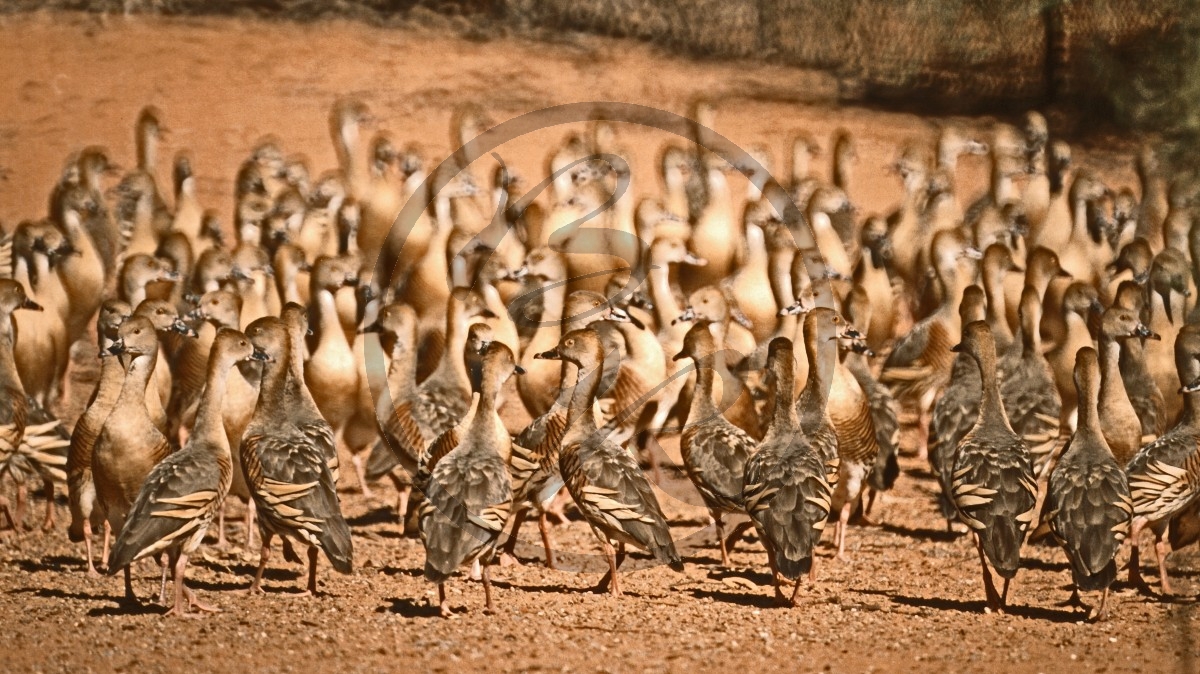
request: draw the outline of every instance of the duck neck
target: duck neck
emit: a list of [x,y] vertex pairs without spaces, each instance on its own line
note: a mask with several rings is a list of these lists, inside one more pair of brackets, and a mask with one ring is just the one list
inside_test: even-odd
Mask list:
[[695,390],[692,396],[687,422],[693,424],[709,420],[715,420],[720,414],[713,400],[714,381],[716,364],[714,355],[707,357],[695,358],[694,363],[697,375]]
[[977,357],[976,362],[980,372],[982,392],[979,415],[979,424],[989,423],[1011,428],[1003,408],[994,354],[984,354]]
[[370,171],[367,158],[360,148],[360,130],[357,122],[347,121],[341,124],[338,132],[339,148],[343,168],[345,172],[347,185],[356,185],[370,175]]
[[1021,334],[1023,355],[1027,357],[1041,357],[1042,351],[1042,342],[1040,332],[1040,316],[1037,319],[1028,321],[1029,325],[1023,325],[1021,329]]
[[1074,311],[1068,310],[1064,312],[1064,321],[1067,327],[1067,334],[1063,344],[1081,344],[1085,341],[1090,341],[1090,333],[1085,319]]
[[768,254],[765,242],[765,236],[761,228],[757,224],[748,223],[745,228],[746,247],[747,255],[744,268],[761,272],[768,269]]
[[[561,443],[563,447],[582,441],[597,432],[597,428],[593,410],[593,404],[600,382],[602,371],[602,361],[589,371],[582,368],[577,369],[577,383],[572,387],[568,412],[567,430]],[[564,375],[563,388],[567,390],[568,384]]]
[[157,157],[157,150],[158,140],[156,134],[148,128],[143,127],[139,132],[137,136],[137,149],[136,147],[138,169],[153,175]]
[[1100,405],[1107,409],[1114,405],[1129,405],[1129,400],[1119,368],[1121,344],[1108,335],[1101,335],[1099,342],[1099,356],[1101,375],[1099,394]]
[[1005,275],[1002,270],[989,266],[984,268],[983,281],[987,307],[988,322],[992,325],[993,332],[1002,331],[1004,337],[1011,341],[1012,335],[1007,322],[1006,298],[1003,284]]
[[21,383],[16,366],[13,349],[15,342],[11,313],[0,313],[0,385],[15,386],[20,387]]
[[294,269],[288,269],[279,274],[277,281],[278,292],[283,304],[294,302],[299,304],[303,304],[300,297],[297,284],[297,279],[298,271]]
[[154,373],[157,357],[157,350],[148,354],[138,354],[125,364],[125,376],[121,391],[114,409],[137,409],[148,415],[145,405],[146,391],[147,385]]
[[809,150],[806,146],[794,146],[792,156],[792,165],[791,178],[793,186],[799,185],[808,179],[811,173],[811,162]]
[[486,366],[480,381],[479,400],[475,422],[480,424],[480,416],[485,416],[489,422],[495,417],[497,410],[496,404],[502,382],[491,372],[486,372]]
[[1200,392],[1192,392],[1183,394],[1183,407],[1180,419],[1180,424],[1186,424],[1194,428],[1200,425]]
[[262,363],[262,371],[260,388],[259,407],[265,411],[266,418],[269,419],[286,407],[287,388],[291,369],[290,363],[292,355],[290,348],[285,357],[276,360]]
[[852,170],[850,166],[850,161],[840,153],[835,153],[834,158],[834,164],[832,170],[832,180],[834,185],[844,192],[848,192],[852,176]]
[[471,387],[469,375],[464,357],[467,337],[467,330],[462,319],[461,308],[457,311],[452,311],[447,315],[445,348],[436,372],[430,376],[447,377],[452,378],[460,384],[464,390],[469,391]]
[[774,405],[768,430],[769,434],[790,433],[801,426],[797,409],[794,403],[795,375],[791,367],[773,369],[775,380],[775,389]]
[[323,350],[333,348],[344,350],[350,350],[345,333],[342,329],[337,310],[334,293],[326,289],[322,289],[317,292],[318,321],[320,332],[317,350]]
[[994,204],[1001,204],[1011,199],[1013,191],[1013,185],[1011,177],[1002,169],[1000,161],[994,158],[993,160],[990,183],[991,194]]
[[[1102,394],[1095,390],[1095,382],[1087,382],[1088,390],[1081,392],[1078,409],[1077,432],[1090,440],[1083,446],[1107,446],[1100,421],[1099,402]],[[1101,379],[1100,388],[1104,388],[1104,379],[1109,375],[1102,375]]]
[[209,360],[205,389],[199,405],[192,435],[203,441],[207,446],[216,448],[223,454],[228,454],[230,450],[223,420],[223,404],[229,372],[232,365],[215,353]]
[[[564,306],[567,289],[567,283],[547,281],[542,286],[541,296],[543,307],[542,314],[530,343],[530,351],[536,344],[537,350],[532,353],[548,350],[556,345],[563,330]],[[522,320],[527,320],[527,316],[521,316]],[[526,303],[522,308],[529,307]]]
[[660,263],[652,265],[649,271],[653,300],[657,309],[659,326],[670,326],[672,320],[678,317],[682,312],[670,287],[669,274],[669,265]]
[[828,392],[833,380],[834,371],[837,364],[837,342],[828,338],[815,344],[805,344],[809,366],[806,384],[796,405],[804,414],[806,418],[811,415],[824,417],[828,400]]
[[415,335],[409,335],[405,343],[406,336],[398,336],[396,342],[391,351],[391,359],[387,375],[388,391],[393,401],[398,401],[416,385],[415,378],[415,361],[413,349],[415,342]]

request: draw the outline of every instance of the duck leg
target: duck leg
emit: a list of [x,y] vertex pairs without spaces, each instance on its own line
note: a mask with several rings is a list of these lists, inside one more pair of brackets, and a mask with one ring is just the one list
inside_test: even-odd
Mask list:
[[249,593],[266,594],[261,586],[262,578],[271,553],[270,544],[273,537],[272,533],[265,531],[261,533],[262,541],[259,564],[256,570],[254,578],[251,585],[248,589]]
[[174,605],[165,615],[170,616],[194,618],[200,616],[190,611],[195,610],[208,613],[219,612],[218,608],[198,601],[193,591],[186,587],[184,580],[188,558],[187,554],[180,553],[174,564],[174,576],[175,594]]
[[1166,559],[1170,551],[1170,545],[1163,535],[1156,532],[1155,549],[1159,568],[1160,578],[1160,585],[1163,595],[1169,595],[1173,594],[1170,582],[1166,563]]
[[653,446],[648,440],[645,444],[645,449],[648,459],[651,474],[651,478],[654,484],[661,484],[661,472],[659,467],[658,456],[656,450],[657,441],[656,438]]
[[102,557],[101,559],[103,566],[108,567],[110,552],[110,547],[112,535],[111,525],[106,519],[103,526],[104,530],[104,534],[102,552]]
[[17,482],[14,529],[30,530],[32,527],[26,525],[25,521],[26,517],[26,508],[28,492],[27,488],[23,482]]
[[246,550],[253,548],[256,528],[254,526],[256,519],[256,507],[254,499],[250,499],[246,504],[246,510],[244,522],[244,526],[246,533]]
[[490,564],[482,564],[482,576],[485,598],[485,608],[484,613],[487,615],[494,615],[496,612],[493,600],[493,596],[489,570]]
[[976,535],[976,546],[980,559],[986,598],[986,608],[987,612],[1003,612],[1003,603],[1001,598],[997,592],[989,569],[987,563],[986,556],[983,549],[981,540]]
[[1110,590],[1107,586],[1103,591],[1099,606],[1093,613],[1091,617],[1091,620],[1098,622],[1107,620],[1107,602]]
[[503,555],[515,559],[515,548],[519,540],[517,535],[521,526],[527,517],[527,509],[521,507],[513,516],[513,522],[511,531],[500,550]]
[[405,523],[408,514],[408,510],[412,486],[398,486],[397,508],[398,518],[402,525]]
[[774,550],[770,542],[764,539],[763,544],[766,551],[775,591],[775,599],[778,606],[785,606],[789,605],[789,597],[782,592],[785,580],[779,572],[776,562]]
[[862,519],[868,524],[873,526],[878,523],[870,518],[878,492],[872,488],[867,488],[867,497],[862,512]]
[[8,527],[2,527],[5,529],[16,529],[16,525],[13,513],[10,508],[9,501],[0,495],[0,513],[8,523]]
[[90,522],[85,520],[83,524],[83,535],[84,539],[87,564],[88,569],[86,574],[91,578],[97,578],[101,575],[96,568],[94,561],[92,541],[92,532]]
[[131,569],[129,565],[126,565],[123,571],[124,589],[124,601],[129,602],[136,603],[137,599],[133,591],[131,575]]
[[168,555],[164,554],[159,556],[159,562],[161,569],[160,591],[158,601],[160,605],[166,606],[166,599],[168,575],[169,570],[174,566],[171,562]]
[[713,521],[721,557],[721,566],[729,569],[730,563],[725,535],[724,530],[724,526],[722,513],[715,511],[709,511]]
[[445,582],[438,582],[439,610],[440,616],[444,618],[449,618],[452,614],[448,601],[445,589]]
[[368,484],[366,476],[366,452],[352,453],[352,462],[362,495],[366,499],[372,499],[374,495]]
[[594,591],[601,594],[607,590],[611,596],[618,597],[622,594],[619,586],[617,554],[613,546],[606,539],[602,543],[603,549],[609,566],[609,570],[596,587]]
[[215,547],[220,550],[225,550],[228,546],[228,542],[226,537],[225,516],[225,509],[223,503],[222,506],[217,509],[217,531],[218,535]]
[[538,525],[544,547],[547,569],[556,570],[556,564],[550,531],[548,517],[545,512],[540,512],[538,520]]
[[[791,607],[795,607],[797,604],[798,593],[802,584],[801,580],[797,577],[793,590],[787,603]],[[812,575],[815,568],[815,559],[813,559],[814,564],[810,568],[810,583],[812,580]]]
[[52,531],[55,527],[55,509],[54,505],[55,491],[54,482],[46,478],[43,482],[46,501],[46,511],[44,520],[41,528],[43,532],[47,532]]
[[839,561],[846,562],[849,560],[845,553],[845,544],[846,534],[853,504],[850,500],[843,504],[839,513],[839,517],[835,532],[835,538],[837,549],[836,557]]
[[309,546],[307,551],[308,561],[308,578],[307,589],[304,595],[309,596],[316,596],[317,592],[317,569],[319,554],[319,549],[315,546]]

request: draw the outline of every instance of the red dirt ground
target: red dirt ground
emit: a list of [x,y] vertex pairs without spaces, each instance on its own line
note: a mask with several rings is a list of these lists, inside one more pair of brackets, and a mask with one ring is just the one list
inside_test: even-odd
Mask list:
[[[1196,609],[1191,600],[1164,602],[1120,588],[1108,623],[1087,624],[1060,603],[1070,595],[1064,556],[1055,548],[1031,548],[1011,591],[1011,615],[984,615],[976,553],[965,537],[945,533],[933,501],[937,485],[919,463],[906,459],[904,475],[876,510],[883,526],[853,528],[845,564],[823,548],[816,581],[793,610],[773,609],[765,556],[755,541],[738,545],[731,569],[720,569],[706,517],[691,486],[670,470],[661,499],[689,564],[684,574],[629,559],[623,599],[589,593],[605,565],[586,526],[575,520],[556,530],[565,565],[581,572],[547,571],[537,565],[536,530],[528,526],[521,557],[535,563],[495,568],[499,616],[484,616],[479,584],[455,579],[451,603],[466,610],[445,621],[436,617],[436,591],[419,576],[424,557],[419,540],[401,537],[383,502],[370,503],[345,484],[342,504],[354,527],[355,571],[350,577],[323,573],[319,598],[297,598],[300,567],[273,562],[265,597],[240,596],[256,557],[207,549],[190,569],[191,586],[223,612],[197,621],[162,620],[155,604],[132,610],[118,606],[119,579],[89,580],[82,571],[81,551],[58,531],[12,534],[0,540],[0,669],[8,671],[361,671],[394,670],[730,671],[773,668],[818,672],[1197,672]],[[824,75],[751,63],[714,63],[680,59],[628,42],[566,36],[555,44],[527,43],[512,37],[467,41],[442,27],[378,29],[347,23],[300,25],[227,20],[101,19],[92,16],[53,14],[0,18],[0,168],[0,219],[8,226],[41,213],[67,152],[87,144],[106,144],[121,164],[132,165],[132,122],[145,103],[159,105],[172,132],[161,155],[160,184],[168,185],[170,154],[185,147],[200,178],[201,200],[229,218],[232,175],[255,139],[269,132],[310,157],[316,172],[335,163],[325,119],[337,95],[359,95],[401,141],[418,140],[431,156],[448,151],[448,112],[457,102],[478,101],[499,120],[551,104],[592,100],[632,101],[682,112],[697,93],[718,102],[717,130],[739,143],[769,142],[779,163],[788,134],[802,128],[825,140],[839,125],[857,134],[861,161],[852,196],[865,212],[886,210],[900,199],[899,181],[882,170],[908,139],[932,140],[934,124],[911,115],[832,107],[837,84]],[[566,130],[552,129],[508,144],[500,153],[526,176],[539,176],[546,151]],[[623,143],[635,148],[635,189],[645,193],[659,188],[651,167],[664,133],[622,128]],[[1129,156],[1092,150],[1081,157],[1119,186],[1133,181]],[[1200,592],[1200,561],[1194,548],[1172,556],[1182,593]],[[966,195],[982,191],[986,166],[975,160],[964,165]],[[77,415],[94,373],[80,366],[68,420]],[[134,583],[140,597],[157,591],[157,571],[142,567]],[[985,136],[991,120],[958,119]]]

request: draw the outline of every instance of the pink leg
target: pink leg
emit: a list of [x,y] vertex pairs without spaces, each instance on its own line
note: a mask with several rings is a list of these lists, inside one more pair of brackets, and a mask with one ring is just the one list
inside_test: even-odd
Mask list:
[[482,578],[485,596],[485,614],[493,616],[496,612],[493,600],[492,588],[490,578],[489,563],[482,563]]
[[543,512],[539,514],[538,525],[544,547],[546,558],[546,567],[552,570],[556,569],[556,564],[554,552],[549,526],[547,513]]
[[1155,543],[1155,549],[1159,568],[1161,592],[1165,595],[1169,595],[1173,594],[1169,579],[1166,560],[1170,550],[1169,542],[1161,535],[1157,535]]

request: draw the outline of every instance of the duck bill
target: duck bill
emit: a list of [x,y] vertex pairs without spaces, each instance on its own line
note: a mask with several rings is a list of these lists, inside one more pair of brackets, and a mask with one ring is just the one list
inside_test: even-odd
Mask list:
[[106,352],[111,355],[121,355],[126,354],[127,350],[123,339],[118,339],[109,346]]
[[1153,331],[1146,325],[1139,323],[1135,329],[1134,334],[1140,338],[1161,341],[1161,336]]
[[185,336],[193,338],[198,337],[198,332],[190,325],[185,322],[181,319],[177,318],[171,327],[172,331]]
[[534,354],[534,359],[557,360],[561,360],[561,355],[557,349],[552,349],[550,350]]
[[514,365],[514,374],[519,375],[523,375],[527,373],[526,369],[519,365]]
[[259,347],[255,347],[249,359],[254,361],[265,362],[273,362],[273,358]]
[[358,329],[357,334],[379,333],[383,332],[382,326],[377,321]]
[[693,321],[697,318],[693,307],[688,306],[679,316],[672,320],[671,324],[676,325],[680,323]]
[[44,307],[31,299],[27,298],[21,303],[18,308],[21,309],[35,311],[44,311]]
[[778,314],[780,316],[791,316],[800,315],[806,313],[808,310],[799,299],[791,305],[780,310]]

